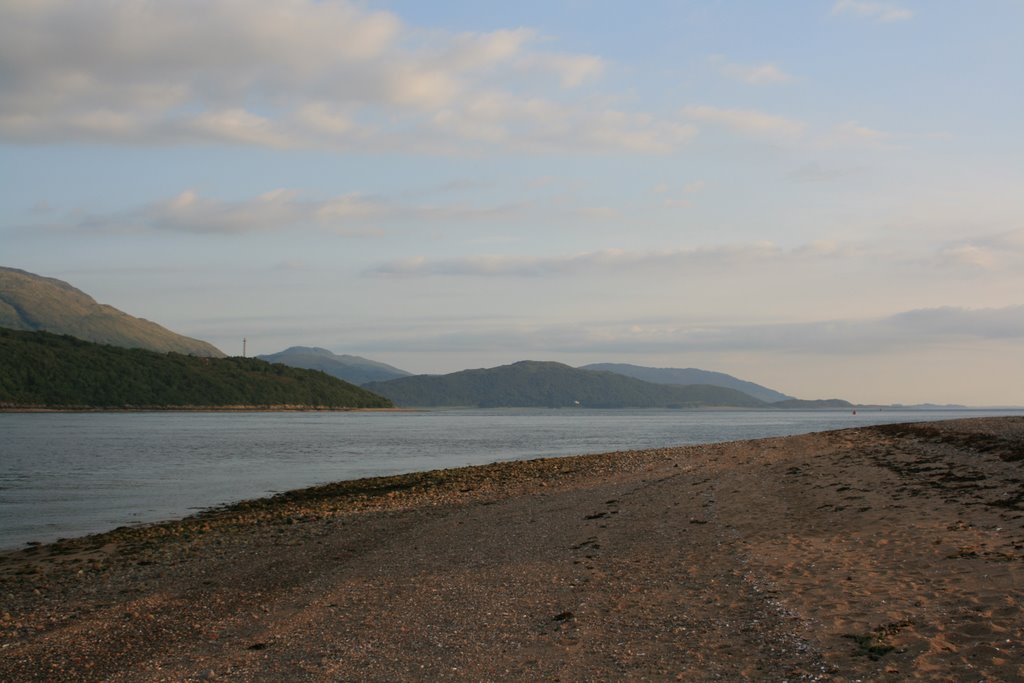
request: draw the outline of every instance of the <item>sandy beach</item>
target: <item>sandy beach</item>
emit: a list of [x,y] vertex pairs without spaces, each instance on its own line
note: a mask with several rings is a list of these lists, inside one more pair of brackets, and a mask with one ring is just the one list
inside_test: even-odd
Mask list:
[[1024,681],[1024,418],[981,419],[873,427],[763,440],[519,462],[339,483],[217,509],[181,520],[0,554],[0,680],[9,681],[642,681],[903,681]]

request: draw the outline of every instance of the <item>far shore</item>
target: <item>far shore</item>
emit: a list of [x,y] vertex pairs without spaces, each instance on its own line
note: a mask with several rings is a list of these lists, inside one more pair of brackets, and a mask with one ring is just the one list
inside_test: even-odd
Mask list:
[[0,553],[0,681],[196,681],[761,680],[848,681],[1022,680],[1024,673],[1024,496],[1019,473],[1024,457],[1024,416],[864,427],[758,440],[510,462],[333,483],[207,510],[186,518]]
[[365,408],[281,405],[277,406],[252,405],[210,406],[154,406],[120,407],[56,406],[0,406],[0,413],[125,413],[150,412],[278,412],[421,412],[425,409],[390,407],[392,408]]
[[562,410],[566,411],[591,410],[613,411],[620,410],[672,410],[684,412],[697,411],[777,411],[781,413],[807,411],[824,413],[875,412],[912,412],[931,413],[949,411],[972,411],[983,412],[995,410],[1024,411],[1024,407],[907,406],[899,405],[859,405],[851,407],[779,407],[769,404],[759,407],[713,406],[703,406],[672,408],[659,408],[639,407],[593,408],[586,406],[504,406],[484,407],[471,405],[461,406],[422,406],[371,408],[288,405],[173,406],[115,406],[111,407],[79,406],[11,405],[0,403],[0,413],[125,413],[148,412],[231,413],[254,412],[369,412],[404,413],[458,410]]

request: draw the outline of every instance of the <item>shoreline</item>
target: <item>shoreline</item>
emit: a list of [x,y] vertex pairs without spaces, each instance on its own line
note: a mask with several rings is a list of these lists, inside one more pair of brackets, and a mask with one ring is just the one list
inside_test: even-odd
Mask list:
[[[0,552],[19,549],[28,545],[103,533],[123,525],[137,526],[177,519],[202,510],[302,487],[348,479],[352,476],[370,477],[391,472],[409,472],[415,469],[407,466],[393,467],[364,467],[352,474],[345,472],[329,472],[326,476],[296,477],[284,485],[280,479],[264,477],[259,486],[205,495],[194,495],[183,502],[156,508],[140,514],[122,514],[110,513],[111,507],[83,508],[82,516],[77,518],[61,517],[52,505],[40,508],[48,525],[19,524],[19,519],[11,519],[13,526],[4,529]],[[108,415],[112,418],[120,414],[159,417],[166,412],[169,416],[208,415],[207,428],[217,430],[220,423],[214,416],[246,415],[275,414],[280,416],[310,414],[310,411],[298,411],[265,412],[255,409],[248,411],[179,411],[169,410],[152,412],[145,409],[127,411],[89,411],[89,413],[53,411],[54,416],[87,414]],[[978,414],[989,417],[1007,416],[1007,413],[983,411],[979,412],[958,410],[951,414],[944,411],[921,413],[902,411],[897,415],[886,415],[879,418],[867,414],[859,418],[869,424],[886,420],[929,420],[956,417],[972,417]],[[585,445],[546,450],[544,443],[536,442],[530,449],[508,455],[508,459],[535,458],[541,455],[554,456],[558,453],[574,454],[585,453],[589,450]],[[813,423],[820,419],[825,420],[821,426],[801,426],[805,430],[837,429],[858,421],[843,419],[845,411],[815,411]],[[407,408],[390,409],[367,409],[340,411],[344,413],[396,415],[424,415],[432,412],[444,416],[446,409],[430,410]],[[118,500],[118,509],[131,511],[134,504],[145,510],[145,498],[136,494],[133,499]],[[469,411],[469,414],[480,413],[501,416],[512,416],[524,412],[516,409]],[[721,435],[716,439],[756,438],[758,434],[749,431],[760,432],[765,436],[773,435],[767,430],[746,430],[749,434]],[[32,430],[52,423],[41,417],[42,423],[27,417],[29,422],[19,423]],[[462,463],[450,461],[448,465],[430,462],[420,462],[420,467],[454,467]],[[149,487],[155,497],[174,495],[173,491],[158,487]],[[630,439],[620,439],[609,445],[619,448],[629,448]],[[465,462],[486,463],[490,458],[451,458]],[[553,415],[562,413],[557,410],[527,410],[530,415],[545,413]],[[704,411],[695,410],[680,419],[697,420]],[[98,423],[87,420],[83,422],[72,421],[69,425],[80,424],[87,427]],[[645,411],[622,411],[624,415],[643,415]],[[577,411],[573,413],[589,412],[590,416],[607,413],[607,411]],[[651,411],[660,415],[674,415],[677,411]],[[753,410],[747,412],[757,415],[766,415],[765,411]],[[12,413],[12,420],[20,414],[30,416],[35,413]],[[14,498],[7,496],[7,500],[15,500],[19,488],[15,485]],[[735,411],[712,411],[729,415]],[[779,430],[776,435],[784,434],[791,430]],[[478,447],[475,452],[484,453],[488,451]],[[132,419],[126,425],[136,424]],[[117,490],[128,491],[132,489],[123,488]],[[841,419],[827,418],[834,415]],[[455,411],[463,415],[467,411]],[[16,466],[15,474],[21,471]],[[565,414],[566,419],[572,414]],[[666,440],[656,439],[662,443]]]
[[648,408],[638,407],[596,408],[584,406],[551,407],[547,406],[510,406],[482,408],[478,406],[419,406],[376,408],[339,407],[294,405],[158,406],[128,406],[112,407],[78,406],[16,405],[0,403],[0,413],[80,413],[189,412],[366,412],[423,412],[479,410],[483,411],[498,410],[605,411],[669,411],[690,412],[721,411],[738,412],[777,411],[783,414],[791,412],[846,413],[861,411],[869,413],[900,412],[910,413],[977,412],[1002,411],[1012,413],[1024,413],[1024,406],[1009,407],[945,406],[924,407],[895,405],[855,405],[851,407],[805,407],[793,408],[768,405],[757,407],[719,406],[699,406],[683,408]]
[[389,408],[362,408],[299,406],[258,406],[233,405],[231,406],[175,406],[105,407],[84,407],[20,406],[14,407],[0,406],[0,413],[120,413],[161,412],[172,413],[176,412],[191,413],[201,412],[212,413],[257,412],[383,412],[388,413],[423,412],[427,409],[393,407]]
[[530,460],[339,482],[206,510],[186,518],[0,553],[0,594],[8,596],[0,615],[0,678],[12,680],[282,680],[409,680],[584,679],[871,680],[1015,679],[1024,676],[1024,609],[1016,591],[1024,580],[1024,493],[1018,476],[1024,455],[1024,417],[1004,417],[878,426],[738,442]]
[[81,547],[92,548],[130,541],[140,537],[168,537],[198,529],[208,529],[211,525],[232,526],[256,520],[270,521],[296,514],[345,514],[398,506],[404,507],[425,504],[436,505],[449,498],[463,502],[483,496],[501,496],[537,485],[543,488],[550,485],[552,479],[570,481],[590,466],[610,470],[619,469],[638,459],[643,461],[661,454],[700,446],[664,448],[499,461],[491,463],[344,480],[283,491],[279,493],[209,506],[185,516],[116,527],[108,530],[46,542],[31,541],[17,547],[0,548],[0,575],[5,562],[22,555],[34,555],[41,550],[55,549],[58,554]]

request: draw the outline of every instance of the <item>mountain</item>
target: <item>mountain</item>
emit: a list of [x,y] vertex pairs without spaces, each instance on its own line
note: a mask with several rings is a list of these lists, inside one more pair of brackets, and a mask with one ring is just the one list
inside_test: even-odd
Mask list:
[[65,335],[61,336],[42,331],[28,332],[0,328],[0,407],[28,406],[117,408],[246,407],[377,408],[390,407],[390,401],[363,389],[316,371],[293,368],[250,358],[207,358],[96,344]]
[[724,387],[740,391],[768,403],[793,399],[792,397],[755,383],[739,379],[728,374],[691,368],[684,369],[676,368],[656,368],[617,363],[599,363],[584,366],[580,369],[612,372],[657,384],[688,385],[700,384]]
[[338,378],[357,385],[361,385],[375,381],[383,381],[412,375],[410,373],[383,363],[352,355],[337,355],[326,349],[315,347],[293,346],[281,352],[257,356],[257,358],[273,363],[280,363],[292,367],[319,370]]
[[209,343],[179,335],[155,323],[129,315],[111,306],[100,304],[83,292],[60,280],[36,275],[19,269],[0,267],[0,327],[26,331],[43,330],[58,334],[67,334],[87,341],[129,348],[141,348],[161,352],[174,352],[205,357],[225,357],[223,353]]
[[682,386],[658,385],[613,373],[579,369],[553,362],[523,361],[509,365],[486,369],[467,370],[446,375],[420,375],[366,384],[365,388],[389,398],[400,406],[557,407],[619,408],[626,407],[690,407],[713,406],[764,407],[764,403],[741,392],[728,388],[702,385]]

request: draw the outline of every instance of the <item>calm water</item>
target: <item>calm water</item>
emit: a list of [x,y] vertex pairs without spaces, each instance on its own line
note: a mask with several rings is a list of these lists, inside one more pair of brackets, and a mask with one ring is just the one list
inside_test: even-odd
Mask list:
[[1001,414],[1022,414],[1018,411],[850,412],[597,410],[453,410],[416,413],[172,413],[0,414],[0,548],[107,530],[117,526],[179,517],[205,507],[331,481],[508,460],[776,436],[871,424]]

